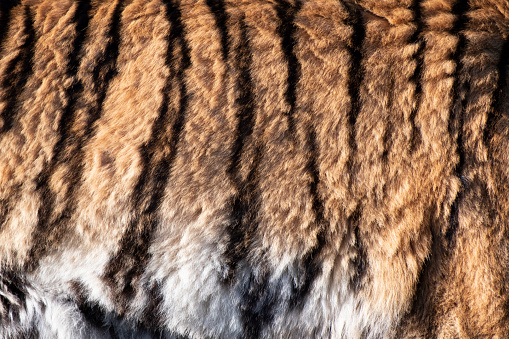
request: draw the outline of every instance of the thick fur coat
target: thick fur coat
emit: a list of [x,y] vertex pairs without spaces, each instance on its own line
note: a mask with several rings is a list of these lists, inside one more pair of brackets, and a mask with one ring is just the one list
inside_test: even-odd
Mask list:
[[0,2],[0,338],[377,338],[509,338],[509,4],[508,0],[5,0]]

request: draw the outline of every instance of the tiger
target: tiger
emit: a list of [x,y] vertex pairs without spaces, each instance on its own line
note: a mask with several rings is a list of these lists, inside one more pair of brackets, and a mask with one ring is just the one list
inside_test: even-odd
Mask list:
[[4,0],[0,2],[0,338],[509,338],[509,4],[508,0]]

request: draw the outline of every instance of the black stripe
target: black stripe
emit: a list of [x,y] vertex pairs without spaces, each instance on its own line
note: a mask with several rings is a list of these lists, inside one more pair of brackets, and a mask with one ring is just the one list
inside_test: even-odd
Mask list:
[[[350,169],[349,186],[352,190],[354,183],[355,171],[354,158],[357,151],[356,136],[356,126],[357,120],[361,107],[361,101],[360,90],[364,78],[365,70],[362,64],[363,52],[363,44],[366,34],[362,14],[356,4],[351,4],[344,2],[343,4],[348,13],[348,17],[345,23],[353,28],[352,35],[348,46],[348,50],[350,57],[350,65],[348,87],[348,91],[351,103],[348,118],[350,127],[349,144],[351,152],[345,168]],[[359,230],[359,224],[362,213],[361,203],[357,201],[357,205],[352,213],[347,217],[347,224],[350,230],[354,232],[355,240],[354,246],[356,251],[356,255],[352,262],[355,272],[350,282],[350,287],[355,290],[362,288],[362,279],[366,273],[368,264],[364,247],[363,248]]]
[[361,208],[360,203],[355,210],[348,219],[348,223],[354,231],[354,247],[356,252],[356,256],[350,261],[354,269],[354,273],[350,280],[350,288],[355,291],[359,291],[363,285],[363,279],[367,272],[368,266],[367,253],[362,241],[360,232],[359,225],[361,214]]
[[[258,170],[263,154],[261,144],[255,147],[255,153],[253,158],[252,167],[246,179],[246,182],[232,204],[233,216],[233,221],[227,229],[230,239],[225,255],[228,261],[230,272],[235,269],[240,261],[246,258],[258,227],[258,221],[256,220],[257,208],[260,202],[260,194],[258,190]],[[250,266],[251,272],[247,284],[241,284],[241,294],[242,296],[240,308],[241,319],[245,338],[259,338],[262,328],[271,321],[273,312],[274,298],[267,298],[269,285],[268,276],[265,272],[259,279]],[[227,279],[231,279],[231,272]]]
[[[354,160],[357,149],[356,140],[356,126],[357,118],[360,112],[361,107],[360,96],[360,90],[364,75],[364,68],[362,64],[363,52],[363,44],[365,37],[365,30],[363,18],[357,5],[343,2],[344,9],[349,13],[345,23],[353,28],[351,38],[347,47],[350,58],[350,63],[348,87],[348,92],[350,99],[350,109],[348,113],[348,118],[350,130],[349,137],[350,154],[345,167],[350,170],[350,175],[348,184],[352,191],[354,183],[355,171]],[[358,203],[353,213],[347,219],[347,224],[350,230],[354,231],[357,236],[358,232],[359,222],[361,210]],[[363,254],[357,251],[357,258],[361,258]],[[350,286],[357,286],[356,282],[352,282]],[[354,266],[359,267],[355,261]],[[361,276],[358,272],[355,276]]]
[[[318,157],[317,150],[316,134],[311,124],[307,137],[307,145],[309,149],[310,156],[306,168],[311,177],[310,188],[310,193],[312,201],[312,206],[315,216],[315,223],[319,229],[317,236],[317,242],[309,252],[304,256],[303,261],[304,270],[302,282],[297,285],[292,286],[292,296],[289,303],[293,306],[300,305],[303,300],[310,290],[312,283],[320,272],[321,267],[317,258],[321,251],[325,243],[325,224],[323,216],[323,204],[318,194],[319,172],[316,162]],[[294,6],[285,0],[277,0],[276,10],[280,21],[277,31],[281,38],[281,43],[284,54],[288,64],[287,89],[285,94],[286,100],[290,107],[287,113],[289,130],[293,134],[295,131],[295,126],[294,115],[296,110],[297,94],[297,86],[301,73],[301,66],[294,50],[297,44],[295,33],[297,28],[295,24],[295,18],[302,5],[300,0],[295,1]]]
[[243,338],[250,339],[257,339],[262,337],[262,333],[264,328],[273,321],[276,306],[279,298],[280,288],[277,286],[271,286],[268,273],[256,274],[252,272],[244,280],[240,282],[242,291],[242,298],[240,304],[240,311],[243,328]]
[[163,296],[162,287],[159,282],[154,282],[150,288],[147,285],[144,289],[148,291],[148,302],[142,316],[141,320],[141,324],[147,329],[153,332],[159,329],[164,328],[164,322],[162,317],[162,313],[161,305],[163,301]]
[[350,42],[348,45],[348,52],[350,56],[350,63],[348,87],[348,91],[350,99],[350,109],[348,113],[348,117],[350,128],[349,143],[352,153],[348,162],[348,168],[352,168],[353,162],[353,157],[357,149],[357,146],[355,141],[356,131],[356,121],[361,108],[360,95],[360,90],[365,71],[362,62],[363,55],[362,50],[363,42],[365,38],[365,30],[362,15],[356,5],[347,5],[345,2],[344,6],[347,10],[349,14],[345,23],[353,28],[353,31]]
[[390,112],[392,111],[393,103],[394,83],[394,79],[391,79],[388,90],[388,101],[386,110],[389,112],[385,122],[385,128],[384,133],[382,139],[383,150],[381,158],[384,163],[386,163],[388,159],[389,152],[392,146],[392,136],[394,132],[394,128],[393,124],[391,120]]
[[4,97],[6,103],[0,116],[3,124],[0,127],[0,134],[9,131],[12,127],[16,116],[19,109],[18,105],[22,105],[18,101],[18,97],[22,91],[28,79],[33,72],[33,65],[35,38],[35,34],[32,16],[29,5],[24,5],[24,25],[23,32],[25,36],[25,40],[19,48],[20,50],[15,58],[10,61],[6,68],[5,75],[1,85],[5,90]]
[[119,53],[119,48],[121,39],[120,35],[121,27],[121,17],[124,6],[124,0],[118,0],[114,10],[109,28],[108,36],[110,37],[104,52],[102,62],[97,63],[92,71],[93,81],[99,95],[95,108],[90,111],[90,116],[86,133],[85,134],[87,135],[91,133],[93,128],[93,123],[101,116],[103,107],[110,81],[118,74],[117,65],[117,61]]
[[67,154],[71,159],[62,159],[62,152],[69,144],[72,123],[75,118],[75,105],[79,97],[82,93],[83,85],[81,81],[77,76],[80,63],[79,57],[86,35],[86,31],[89,21],[89,12],[91,8],[90,0],[77,1],[78,5],[72,21],[76,24],[76,36],[73,42],[67,65],[66,73],[68,77],[74,77],[73,83],[66,91],[66,96],[69,100],[60,119],[58,127],[59,134],[59,138],[53,149],[53,166],[50,166],[51,169],[57,162],[61,163],[75,158],[76,154]]
[[19,0],[5,0],[0,2],[0,51],[1,53],[3,43],[7,36],[10,25],[9,25],[11,17],[11,10],[19,4]]
[[497,67],[498,73],[498,77],[497,86],[493,94],[491,105],[483,136],[484,144],[488,145],[490,141],[493,136],[494,128],[499,120],[502,116],[502,107],[503,103],[502,99],[504,90],[509,85],[507,81],[507,75],[509,63],[509,37],[506,37],[501,52],[499,60]]
[[294,6],[286,0],[276,0],[277,5],[275,7],[279,20],[279,24],[277,31],[281,39],[281,46],[288,64],[287,85],[285,96],[286,101],[291,108],[285,113],[288,119],[288,128],[293,136],[295,131],[294,115],[296,106],[296,89],[299,79],[301,71],[301,66],[294,51],[296,40],[295,36],[296,26],[294,20],[297,13],[300,9],[302,5],[301,0],[296,0]]
[[89,324],[97,328],[104,328],[108,326],[107,315],[105,310],[97,303],[89,301],[87,297],[87,292],[85,286],[81,282],[77,281],[70,281],[70,289],[74,296],[74,300],[79,310],[88,323]]
[[16,273],[11,271],[2,271],[0,274],[1,283],[6,287],[8,292],[12,294],[17,298],[19,303],[26,303],[26,298],[27,290],[26,292],[27,282],[23,278]]
[[[34,244],[30,252],[27,266],[29,270],[35,269],[41,257],[62,238],[68,223],[76,208],[75,191],[80,184],[83,171],[84,154],[83,147],[93,134],[95,121],[101,116],[103,103],[109,83],[116,73],[116,61],[118,57],[118,45],[120,41],[120,23],[123,6],[123,0],[117,2],[109,27],[108,36],[112,36],[105,49],[104,61],[95,66],[94,71],[95,88],[99,93],[97,101],[93,107],[89,107],[86,128],[77,134],[72,133],[71,129],[77,117],[75,109],[76,104],[83,92],[83,85],[77,74],[81,62],[79,58],[86,36],[86,30],[89,25],[91,5],[89,0],[83,0],[79,2],[73,18],[76,25],[76,36],[72,45],[66,72],[68,77],[74,77],[74,81],[66,91],[68,100],[58,124],[59,137],[53,149],[53,155],[49,164],[41,173],[38,179],[37,185],[42,201],[38,212],[39,218],[38,223],[33,235]],[[49,185],[50,180],[60,164],[68,164],[73,170],[69,177],[68,190],[65,194],[66,199],[63,211],[57,215],[54,214],[54,206],[56,197]],[[101,77],[96,74],[104,74],[108,76]]]
[[[463,170],[465,162],[465,152],[463,144],[463,130],[465,110],[466,103],[470,89],[470,85],[468,81],[464,84],[462,78],[463,68],[461,60],[465,52],[467,41],[462,31],[465,29],[467,17],[466,14],[469,9],[468,1],[458,0],[454,6],[452,11],[456,18],[451,34],[458,35],[458,45],[452,57],[456,64],[456,68],[453,75],[454,81],[451,94],[452,96],[448,128],[450,134],[454,136],[454,125],[456,125],[457,135],[457,151],[459,155],[459,160],[454,170],[456,175],[460,178],[462,184],[458,193],[452,205],[449,220],[449,227],[445,233],[445,238],[451,247],[453,244],[453,237],[459,225],[458,219],[459,217],[459,204],[464,195],[464,189],[467,182],[463,175]],[[460,101],[460,91],[462,87],[465,91],[465,95]]]
[[227,26],[228,16],[226,12],[225,7],[224,0],[207,0],[206,2],[209,7],[215,18],[216,24],[220,32],[221,37],[222,53],[222,57],[225,62],[228,58],[229,50],[229,43]]
[[238,109],[236,114],[238,119],[236,131],[236,138],[231,150],[232,154],[231,161],[227,171],[236,190],[236,194],[231,201],[232,214],[230,223],[227,228],[229,241],[225,253],[228,270],[227,281],[231,279],[239,261],[245,258],[248,250],[249,239],[256,232],[257,224],[255,217],[257,213],[255,208],[258,204],[258,197],[256,193],[258,185],[258,168],[260,160],[260,154],[255,154],[250,172],[244,182],[240,176],[241,156],[246,144],[246,139],[250,138],[253,132],[255,123],[253,86],[250,71],[252,63],[251,53],[248,41],[247,28],[242,18],[239,24],[241,33],[240,44],[237,49],[238,53],[235,59],[236,67],[240,72],[236,88],[241,92],[235,100],[235,105]]
[[325,237],[327,224],[324,218],[324,210],[323,203],[319,195],[318,189],[319,177],[319,172],[317,164],[318,154],[316,136],[316,131],[310,125],[307,140],[309,151],[309,159],[306,168],[311,177],[310,188],[310,193],[312,201],[312,207],[315,217],[315,224],[318,229],[316,241],[315,245],[304,255],[302,264],[304,268],[302,283],[292,286],[292,294],[289,302],[291,307],[302,306],[303,301],[310,291],[312,284],[320,273],[322,268],[319,256],[325,245],[326,241]]
[[[241,18],[239,23],[240,35],[240,45],[236,48],[238,52],[234,61],[236,69],[240,70],[236,88],[240,92],[235,101],[235,107],[237,107],[237,119],[236,137],[231,150],[232,157],[227,172],[237,192],[230,202],[231,208],[231,220],[227,228],[228,238],[228,243],[224,254],[228,270],[227,274],[224,278],[224,283],[231,283],[240,262],[245,259],[247,255],[258,226],[256,218],[260,198],[258,190],[258,170],[262,156],[262,148],[253,140],[254,153],[250,169],[245,180],[242,180],[240,172],[242,154],[245,150],[248,139],[252,138],[255,125],[255,109],[252,78],[250,71],[252,63],[252,57],[244,18]],[[246,283],[236,281],[240,286],[242,299],[240,305],[240,312],[243,329],[244,337],[249,338],[259,338],[263,327],[272,319],[273,306],[272,299],[265,298],[268,286],[268,281],[266,276],[257,279],[252,271]]]
[[[104,275],[105,280],[116,293],[116,300],[122,311],[127,310],[129,301],[134,295],[136,284],[150,258],[148,250],[150,245],[152,234],[158,223],[157,214],[176,154],[179,138],[184,126],[188,100],[187,88],[184,77],[186,69],[191,66],[190,51],[184,36],[184,27],[182,22],[180,9],[170,1],[165,1],[166,14],[171,25],[168,41],[166,64],[175,74],[180,95],[178,112],[170,112],[168,107],[171,100],[169,96],[172,84],[172,77],[168,78],[163,90],[163,98],[158,117],[152,125],[151,137],[140,149],[143,170],[133,191],[134,208],[137,214],[130,223],[120,242],[120,248],[106,267]],[[178,40],[181,50],[181,63],[175,71],[175,61],[172,57],[174,45]],[[168,127],[174,118],[173,124],[168,134]],[[156,156],[158,152],[162,152],[161,157]]]
[[[2,321],[4,317],[7,318],[6,316],[10,313],[13,313],[9,310],[11,310],[11,306],[12,304],[10,300],[6,297],[2,294],[0,294],[0,321],[4,322],[6,321]],[[0,288],[1,290],[1,286]]]
[[231,203],[232,207],[232,220],[227,229],[229,240],[227,247],[224,254],[226,259],[229,270],[228,280],[232,278],[232,274],[237,267],[238,263],[246,257],[250,246],[251,241],[257,229],[256,208],[259,204],[259,193],[257,192],[258,180],[258,169],[261,158],[261,149],[256,147],[251,169],[245,181],[239,189],[238,194],[233,198]]
[[422,36],[424,25],[422,18],[421,11],[420,0],[415,0],[412,4],[411,9],[414,14],[414,19],[416,26],[415,31],[408,41],[412,44],[418,44],[418,48],[415,55],[416,63],[416,67],[413,74],[410,78],[410,82],[415,83],[415,89],[414,93],[415,103],[410,115],[409,119],[412,125],[412,134],[410,142],[410,152],[415,151],[420,142],[421,137],[420,135],[420,131],[417,127],[415,121],[416,115],[420,108],[422,100],[422,84],[421,86],[422,79],[424,52],[426,45],[425,39]]
[[[33,20],[29,6],[24,6],[24,29],[25,40],[19,48],[18,54],[7,66],[5,75],[1,85],[5,90],[4,97],[7,102],[2,113],[0,111],[0,121],[4,122],[0,129],[0,133],[6,132],[12,128],[15,118],[22,103],[17,100],[33,70],[33,63],[35,43],[35,32],[33,26]],[[19,186],[13,188],[13,193],[5,200],[1,201],[0,214],[0,229],[3,227],[13,204],[19,195]],[[17,5],[18,1],[11,1],[2,5],[2,15],[1,19],[5,25],[0,28],[0,45],[2,40],[7,33],[10,15],[10,11],[13,6]]]
[[392,146],[392,140],[391,138],[394,132],[394,126],[389,117],[388,116],[382,140],[383,148],[382,157],[382,161],[387,162],[388,158],[389,152]]
[[22,310],[26,310],[27,290],[28,284],[22,276],[15,272],[10,270],[0,270],[0,323],[7,324],[12,321],[16,323],[20,322],[20,315]]
[[[73,300],[70,301],[76,305],[79,310],[86,321],[87,325],[94,327],[103,331],[108,330],[108,333],[112,339],[124,337],[137,338],[144,332],[151,332],[152,336],[150,337],[156,337],[156,327],[144,327],[144,323],[136,323],[132,321],[127,321],[118,316],[115,312],[111,312],[104,309],[99,303],[88,298],[89,293],[84,285],[79,281],[70,281],[70,290],[74,296]],[[149,304],[153,304],[154,300],[160,301],[161,296],[156,296],[152,294],[152,290],[151,288]],[[156,312],[149,315],[152,316],[157,316]],[[116,333],[115,329],[119,330],[119,334]]]

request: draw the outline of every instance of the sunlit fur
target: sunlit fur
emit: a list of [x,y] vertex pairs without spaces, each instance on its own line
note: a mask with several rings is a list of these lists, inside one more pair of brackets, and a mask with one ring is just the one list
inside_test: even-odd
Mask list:
[[509,338],[509,2],[505,0],[19,0],[1,0],[0,5],[0,338]]

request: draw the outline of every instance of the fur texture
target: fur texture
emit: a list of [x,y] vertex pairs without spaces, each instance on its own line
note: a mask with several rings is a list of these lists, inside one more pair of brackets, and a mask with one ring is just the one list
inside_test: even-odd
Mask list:
[[506,0],[238,0],[9,0],[0,2],[0,338],[8,338],[418,338],[509,338],[509,4]]

